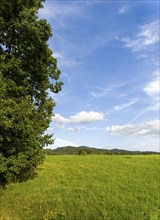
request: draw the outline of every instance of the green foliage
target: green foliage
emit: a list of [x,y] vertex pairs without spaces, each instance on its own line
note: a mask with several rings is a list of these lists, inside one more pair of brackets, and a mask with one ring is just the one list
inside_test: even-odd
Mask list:
[[159,171],[160,167],[159,160],[159,155],[123,156],[119,155],[115,156],[94,155],[78,156],[63,155],[59,156],[47,156],[44,164],[39,166],[38,175],[34,178],[26,182],[19,184],[12,184],[7,186],[7,189],[2,191],[0,207],[0,219],[13,219],[58,220],[144,220],[160,220],[160,214],[159,186],[160,178]]
[[42,148],[47,144],[52,142],[51,136],[44,134],[50,123],[53,109],[55,105],[54,101],[48,96],[48,91],[56,93],[61,90],[62,82],[57,81],[61,72],[58,68],[56,59],[52,56],[52,52],[49,48],[47,42],[52,35],[50,26],[44,19],[38,20],[37,13],[39,8],[42,7],[42,0],[24,0],[12,1],[0,0],[0,89],[1,87],[0,96],[0,158],[1,162],[0,171],[0,184],[4,184],[9,181],[20,180],[25,179],[36,166],[43,161]]
[[85,149],[81,149],[78,151],[78,155],[86,155],[86,150]]
[[92,148],[84,149],[86,148],[81,148],[80,150],[79,148],[78,155],[94,155],[95,153],[95,152]]

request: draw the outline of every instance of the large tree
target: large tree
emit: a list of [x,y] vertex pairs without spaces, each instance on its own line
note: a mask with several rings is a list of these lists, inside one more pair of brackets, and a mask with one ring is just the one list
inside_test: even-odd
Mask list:
[[9,181],[18,180],[22,180],[28,177],[33,169],[42,161],[42,150],[43,146],[51,142],[51,136],[44,134],[49,125],[55,104],[49,95],[50,92],[56,93],[61,90],[62,83],[58,81],[60,73],[58,68],[56,59],[52,56],[52,52],[49,48],[47,42],[52,35],[50,25],[43,19],[38,19],[37,13],[39,8],[42,7],[42,0],[0,0],[0,164],[0,183],[4,184]]

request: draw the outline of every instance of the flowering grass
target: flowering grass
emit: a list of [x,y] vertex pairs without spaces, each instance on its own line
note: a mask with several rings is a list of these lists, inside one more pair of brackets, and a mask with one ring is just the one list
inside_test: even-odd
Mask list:
[[55,220],[140,220],[160,220],[160,214],[160,161],[159,155],[145,156],[103,156],[101,155],[97,156],[94,155],[90,156],[46,156],[44,164],[38,167],[36,176],[32,179],[26,182],[8,185],[6,190],[1,190],[0,216],[0,220]]

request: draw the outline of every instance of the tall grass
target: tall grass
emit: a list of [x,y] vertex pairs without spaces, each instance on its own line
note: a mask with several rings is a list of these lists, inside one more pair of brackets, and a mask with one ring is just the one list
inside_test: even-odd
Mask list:
[[160,198],[160,160],[159,156],[150,156],[47,156],[44,164],[38,167],[37,176],[33,179],[23,183],[12,184],[8,186],[6,190],[1,191],[0,216],[0,220],[8,220],[10,219],[17,220],[89,220],[160,220],[159,204]]

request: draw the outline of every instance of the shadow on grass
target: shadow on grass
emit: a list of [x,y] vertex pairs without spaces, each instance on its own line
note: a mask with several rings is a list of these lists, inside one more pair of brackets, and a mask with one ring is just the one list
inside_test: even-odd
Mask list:
[[25,173],[21,173],[21,175],[17,176],[13,176],[13,178],[7,182],[6,180],[5,182],[5,178],[3,182],[1,179],[0,186],[0,193],[1,195],[2,191],[6,190],[7,188],[10,184],[21,183],[26,182],[30,180],[34,179],[38,177],[38,170],[42,170],[42,168],[37,168],[34,170],[32,170],[27,173],[23,172]]

